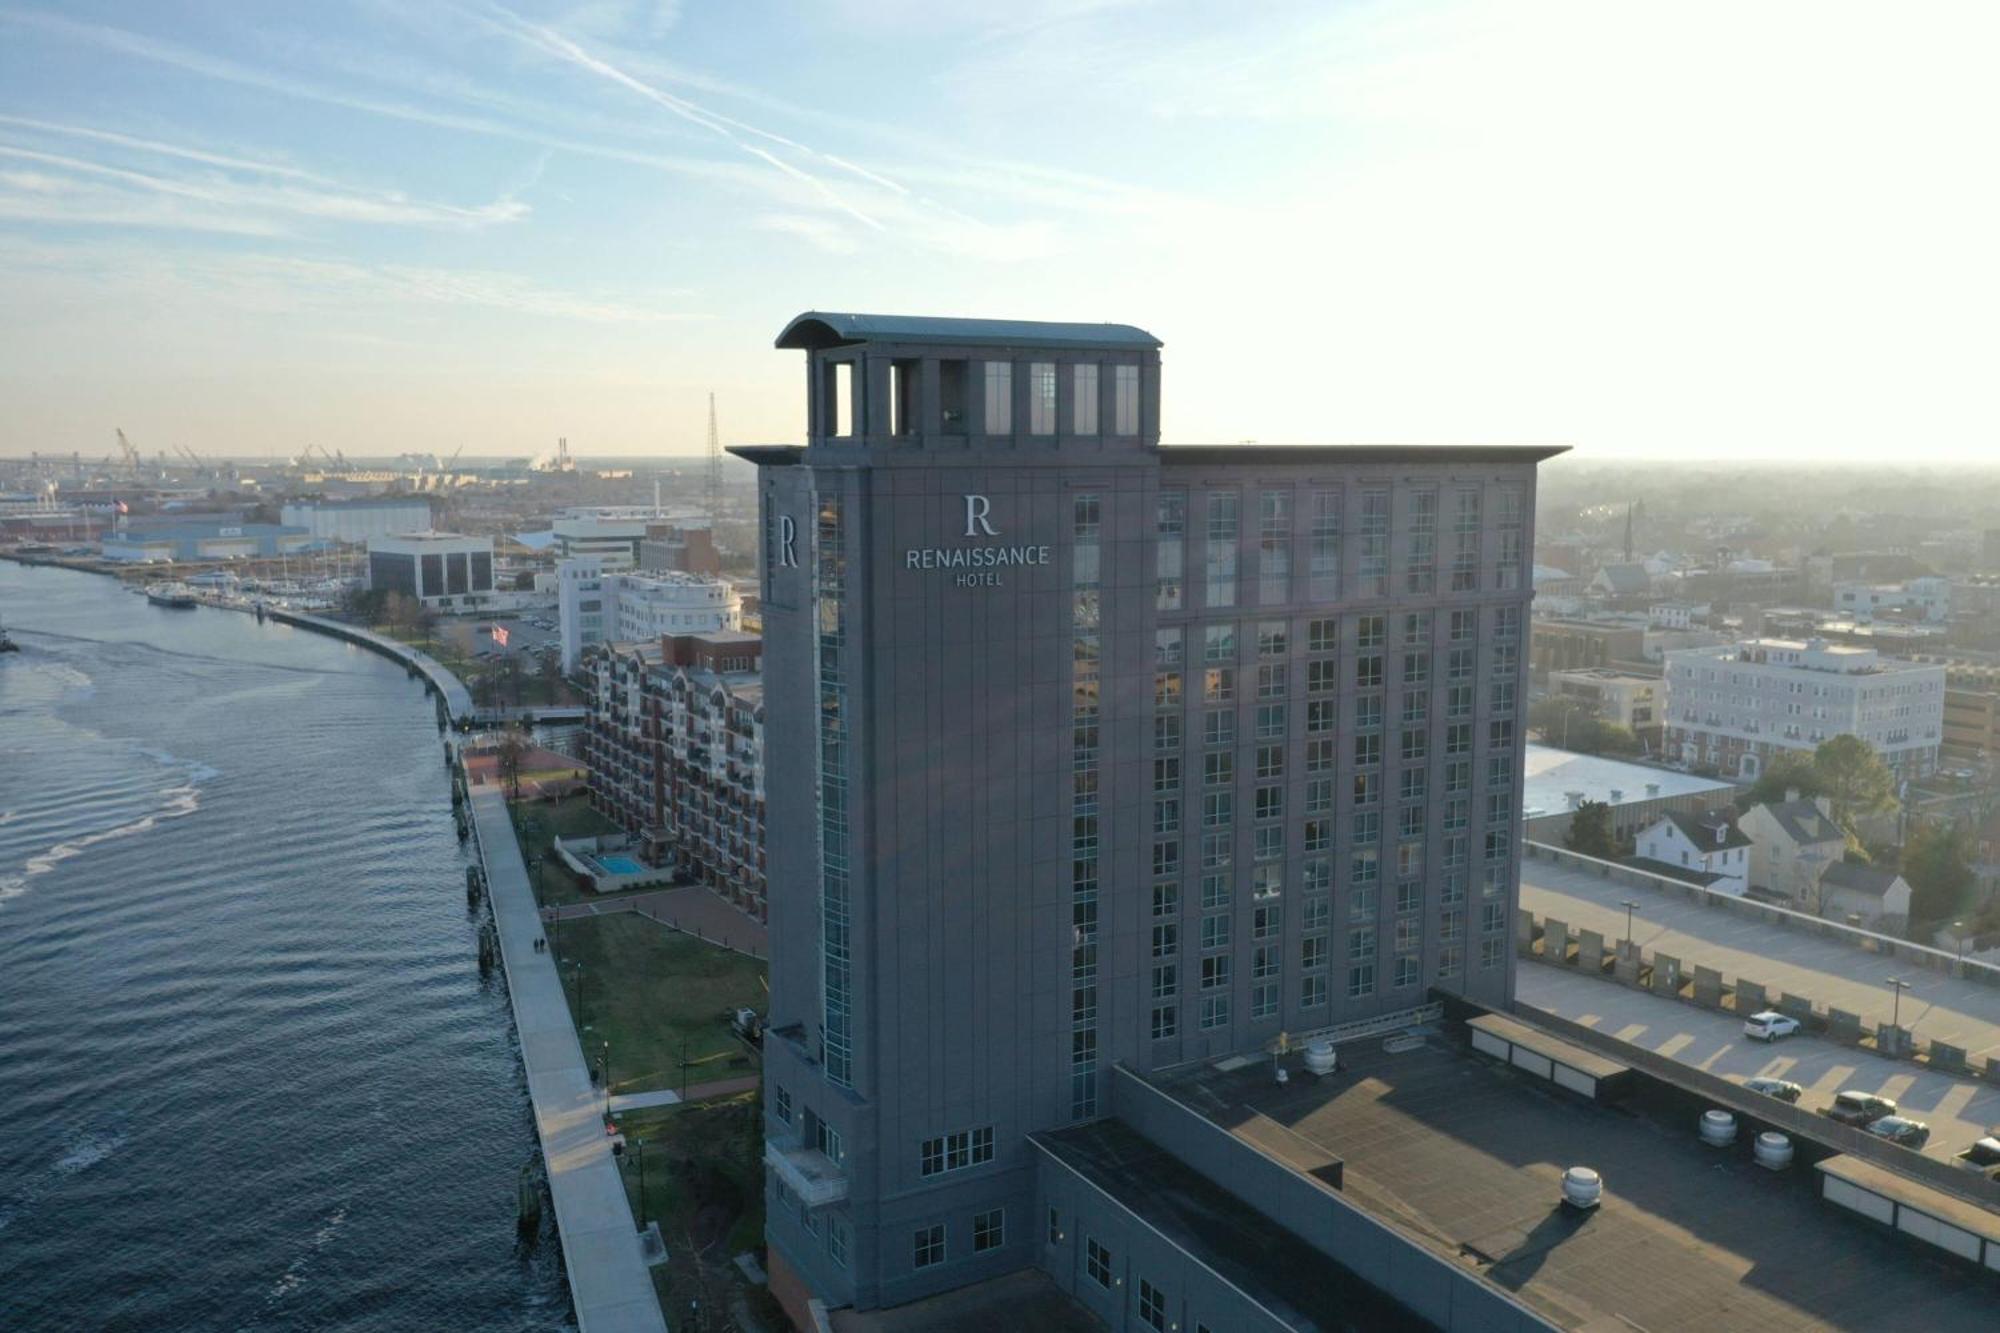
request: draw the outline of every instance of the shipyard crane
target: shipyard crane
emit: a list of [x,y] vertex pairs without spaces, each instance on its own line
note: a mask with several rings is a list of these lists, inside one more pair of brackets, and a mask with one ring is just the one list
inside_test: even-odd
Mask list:
[[115,433],[124,462],[131,471],[135,478],[142,474],[143,468],[143,461],[137,449],[131,443],[121,428],[115,428]]

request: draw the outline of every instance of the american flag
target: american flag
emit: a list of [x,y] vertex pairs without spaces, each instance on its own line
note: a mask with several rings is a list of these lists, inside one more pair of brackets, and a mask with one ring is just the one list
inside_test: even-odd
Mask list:
[[503,647],[508,646],[509,636],[509,630],[503,625],[493,625],[491,629],[491,637],[496,645]]

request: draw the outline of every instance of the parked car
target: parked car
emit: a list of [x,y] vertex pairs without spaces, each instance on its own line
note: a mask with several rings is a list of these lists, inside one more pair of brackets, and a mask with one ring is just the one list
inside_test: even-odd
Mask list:
[[1866,1125],[1867,1132],[1914,1150],[1920,1148],[1927,1142],[1929,1131],[1927,1124],[1893,1114],[1883,1116]]
[[2000,1166],[2000,1136],[1990,1134],[1976,1140],[1964,1151],[1956,1155],[1954,1159],[1959,1165],[1989,1173]]
[[1797,1033],[1800,1029],[1800,1021],[1776,1011],[1766,1010],[1753,1015],[1744,1022],[1743,1029],[1746,1036],[1757,1040],[1774,1041]]
[[1882,1118],[1895,1115],[1898,1105],[1891,1099],[1868,1093],[1850,1090],[1838,1092],[1832,1105],[1822,1109],[1821,1113],[1834,1121],[1859,1127],[1865,1127]]
[[1770,1077],[1755,1077],[1745,1081],[1743,1086],[1750,1091],[1779,1099],[1788,1103],[1797,1103],[1802,1096],[1803,1088],[1797,1083]]

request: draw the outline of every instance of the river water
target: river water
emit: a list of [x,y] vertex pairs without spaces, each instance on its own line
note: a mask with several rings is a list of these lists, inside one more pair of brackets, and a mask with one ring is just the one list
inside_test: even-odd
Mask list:
[[106,578],[0,563],[0,618],[25,651],[0,656],[0,1330],[526,1330],[564,1327],[571,1319],[553,1238],[516,1245],[517,1176],[536,1144],[501,981],[481,981],[433,704],[398,664],[323,637],[226,611],[155,609]]

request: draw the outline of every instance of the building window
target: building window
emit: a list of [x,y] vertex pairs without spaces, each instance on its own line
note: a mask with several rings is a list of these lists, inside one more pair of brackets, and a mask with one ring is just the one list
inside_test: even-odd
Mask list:
[[1166,1298],[1164,1293],[1143,1277],[1139,1283],[1138,1315],[1140,1319],[1146,1326],[1164,1333],[1166,1328]]
[[773,1110],[776,1118],[784,1123],[790,1124],[793,1118],[791,1094],[789,1090],[780,1085],[774,1087]]
[[1205,556],[1206,586],[1206,605],[1218,608],[1236,605],[1237,546],[1239,535],[1238,495],[1234,492],[1213,492],[1208,495]]
[[1054,363],[1036,362],[1029,366],[1029,428],[1032,435],[1051,435],[1055,433],[1057,414],[1057,392],[1056,369]]
[[1390,498],[1387,490],[1371,489],[1362,491],[1361,500],[1359,568],[1359,594],[1366,597],[1385,597],[1389,590],[1389,552]]
[[974,1215],[972,1225],[972,1241],[974,1253],[981,1253],[998,1248],[1004,1244],[1005,1232],[1004,1209],[995,1209]]
[[1139,367],[1132,365],[1121,365],[1114,368],[1115,411],[1114,416],[1114,434],[1121,436],[1133,436],[1139,434]]
[[843,1268],[847,1266],[849,1250],[849,1225],[845,1219],[836,1214],[829,1213],[826,1218],[825,1246],[829,1257],[836,1267]]
[[991,361],[985,363],[985,433],[991,435],[1011,434],[1012,366],[1009,362]]
[[1200,1027],[1204,1030],[1210,1030],[1227,1026],[1229,1022],[1229,997],[1225,995],[1203,997],[1201,1004]]
[[1073,392],[1073,433],[1080,435],[1096,435],[1098,431],[1099,405],[1099,380],[1098,365],[1089,363],[1079,363],[1072,366]]
[[1112,1285],[1112,1256],[1110,1251],[1092,1238],[1086,1238],[1086,1273],[1090,1280],[1108,1291]]
[[930,1176],[991,1162],[994,1154],[994,1130],[989,1126],[965,1131],[960,1131],[924,1140],[920,1146],[920,1175]]
[[1151,1013],[1151,1035],[1154,1040],[1170,1039],[1177,1035],[1178,1025],[1178,1011],[1175,1005],[1154,1006]]
[[945,1238],[945,1227],[941,1224],[918,1229],[913,1236],[913,1266],[917,1269],[922,1269],[942,1263],[946,1257]]
[[1292,566],[1291,537],[1291,494],[1288,490],[1262,491],[1260,498],[1260,543],[1259,598],[1263,605],[1276,605],[1289,601]]
[[1437,528],[1437,492],[1428,490],[1413,491],[1409,497],[1408,554],[1405,569],[1405,592],[1427,594],[1434,590]]

